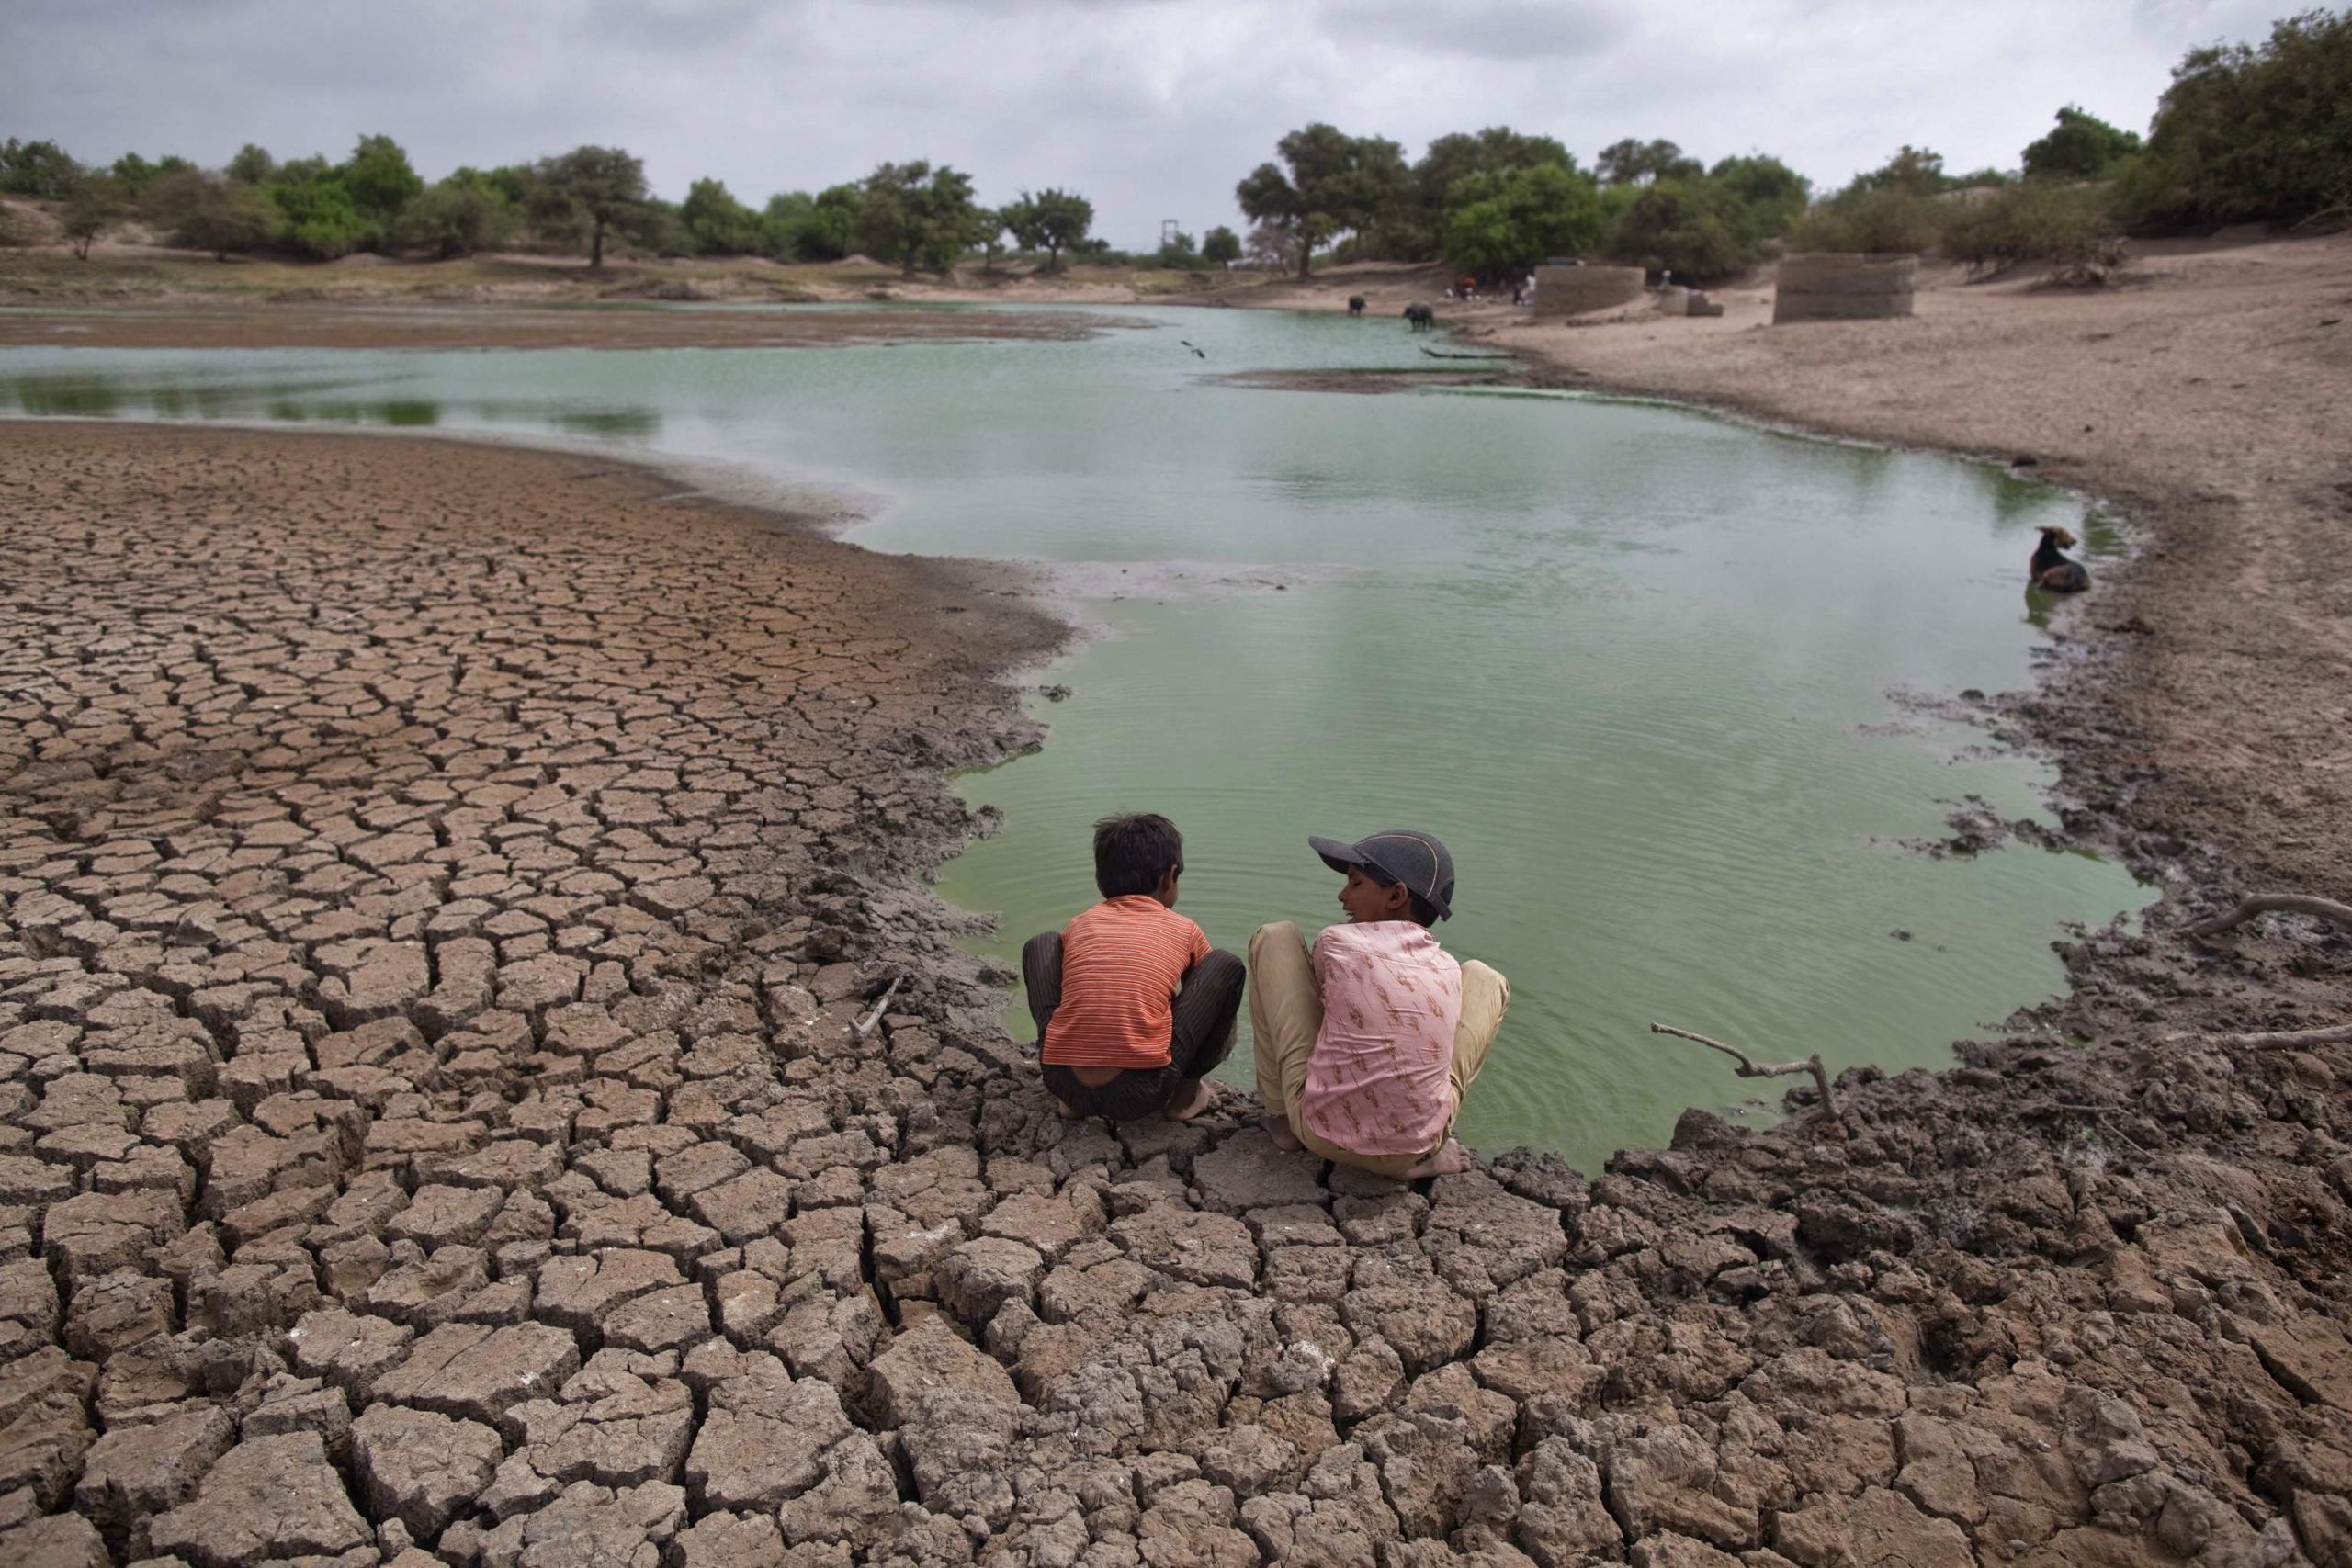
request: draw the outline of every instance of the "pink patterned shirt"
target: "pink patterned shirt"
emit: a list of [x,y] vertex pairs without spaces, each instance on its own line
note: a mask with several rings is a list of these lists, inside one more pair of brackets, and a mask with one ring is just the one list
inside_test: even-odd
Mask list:
[[1311,952],[1325,1011],[1298,1107],[1307,1126],[1331,1145],[1366,1155],[1420,1154],[1437,1147],[1456,1110],[1450,1079],[1453,1040],[1463,1003],[1460,967],[1423,926],[1402,920],[1330,926],[1318,935]]

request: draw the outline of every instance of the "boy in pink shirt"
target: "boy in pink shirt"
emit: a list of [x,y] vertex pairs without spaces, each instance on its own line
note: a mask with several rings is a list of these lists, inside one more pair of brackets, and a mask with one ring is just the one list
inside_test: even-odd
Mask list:
[[1338,896],[1349,923],[1324,929],[1309,951],[1295,925],[1283,921],[1259,929],[1250,943],[1249,974],[1259,1092],[1274,1141],[1381,1175],[1409,1179],[1467,1169],[1470,1156],[1448,1135],[1467,1089],[1479,1071],[1510,1003],[1509,983],[1483,963],[1459,964],[1441,948],[1428,928],[1450,916],[1455,881],[1450,854],[1433,836],[1391,829],[1352,843],[1316,838],[1308,841],[1326,863],[1347,877]]

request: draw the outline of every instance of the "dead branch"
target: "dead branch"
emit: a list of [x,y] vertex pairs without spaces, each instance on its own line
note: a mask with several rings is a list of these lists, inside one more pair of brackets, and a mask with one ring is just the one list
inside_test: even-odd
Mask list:
[[855,1037],[862,1039],[869,1034],[881,1017],[899,988],[903,976],[894,976],[869,1013],[854,1026]]
[[2297,1047],[2352,1043],[2352,1023],[2299,1031],[2278,1032],[2258,1032],[2220,1034],[2210,1037],[2211,1043],[2218,1045],[2248,1048]]
[[1824,1111],[1833,1119],[1842,1121],[1824,1063],[1817,1053],[1802,1061],[1775,1064],[1760,1064],[1737,1048],[1692,1032],[1652,1021],[1650,1032],[1690,1040],[1732,1057],[1736,1062],[1736,1074],[1743,1078],[1773,1077],[1810,1073],[1818,1087]]
[[2245,898],[2230,910],[2184,927],[2182,934],[2193,940],[2204,941],[2267,913],[2294,913],[2312,917],[2352,931],[2352,906],[2315,897],[2284,894],[2267,894]]

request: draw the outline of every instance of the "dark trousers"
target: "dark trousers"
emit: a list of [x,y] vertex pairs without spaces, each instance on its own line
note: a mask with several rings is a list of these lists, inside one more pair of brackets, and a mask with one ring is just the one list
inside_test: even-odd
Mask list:
[[[1139,1120],[1165,1109],[1179,1092],[1225,1061],[1234,1045],[1236,1022],[1246,977],[1246,964],[1232,953],[1216,949],[1185,971],[1173,1002],[1170,1065],[1157,1069],[1126,1069],[1099,1087],[1082,1083],[1069,1066],[1046,1065],[1043,1077],[1049,1091],[1080,1115],[1100,1116],[1117,1122]],[[1048,1023],[1061,998],[1063,943],[1059,932],[1046,932],[1031,939],[1023,951],[1023,971],[1030,1007],[1042,1043]]]

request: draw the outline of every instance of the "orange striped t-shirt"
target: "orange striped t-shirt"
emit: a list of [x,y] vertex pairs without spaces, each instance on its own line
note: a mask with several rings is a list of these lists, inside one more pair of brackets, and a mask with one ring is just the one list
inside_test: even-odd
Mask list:
[[1173,1000],[1185,970],[1212,951],[1200,926],[1146,894],[1109,898],[1079,913],[1064,930],[1061,999],[1047,1023],[1041,1055],[1047,1065],[1151,1070],[1170,1065]]

